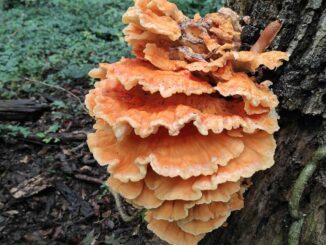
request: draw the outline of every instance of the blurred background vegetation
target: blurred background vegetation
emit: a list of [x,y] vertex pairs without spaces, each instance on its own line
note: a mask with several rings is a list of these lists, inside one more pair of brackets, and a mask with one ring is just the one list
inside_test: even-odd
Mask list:
[[[0,0],[0,100],[15,99],[33,99],[50,104],[51,110],[37,123],[0,123],[0,135],[27,135],[35,131],[46,143],[52,139],[46,136],[50,132],[54,133],[66,127],[65,124],[73,120],[78,121],[82,118],[88,118],[82,102],[84,96],[92,86],[94,82],[87,75],[90,69],[97,66],[99,62],[114,62],[119,60],[122,56],[126,57],[131,56],[129,47],[124,41],[122,30],[124,26],[121,21],[122,14],[133,4],[133,0],[11,0]],[[205,14],[221,8],[223,0],[172,0],[187,16],[192,16],[196,13]],[[78,127],[87,127],[84,122]]]
[[[132,3],[132,0],[46,0],[0,0],[0,44],[0,98],[7,99],[22,97],[28,97],[35,92],[41,93],[44,87],[24,80],[24,77],[62,86],[66,84],[80,84],[88,81],[87,72],[99,62],[113,62],[119,60],[121,56],[130,56],[129,49],[123,40],[121,16]],[[173,0],[189,17],[197,12],[204,14],[221,6],[221,1],[211,0],[198,1],[194,0]]]

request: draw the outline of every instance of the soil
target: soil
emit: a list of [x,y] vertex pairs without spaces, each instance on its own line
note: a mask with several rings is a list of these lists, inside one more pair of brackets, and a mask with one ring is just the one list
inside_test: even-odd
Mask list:
[[[146,224],[141,215],[134,221],[127,223],[123,222],[115,206],[114,198],[103,184],[108,175],[105,168],[99,166],[92,157],[86,144],[86,140],[79,138],[55,143],[51,142],[47,144],[32,137],[26,138],[17,136],[0,138],[0,244],[93,244],[111,244],[115,245],[122,244],[130,245],[143,244],[164,244],[146,228]],[[60,134],[79,131],[88,132],[92,129],[93,121],[85,112],[70,121],[63,122],[67,129],[61,130]],[[45,112],[36,122],[27,122],[23,124],[32,129],[41,129],[51,126],[51,112]],[[60,96],[69,103],[75,103],[74,98],[59,92]],[[124,207],[127,213],[132,214],[138,211],[124,202]],[[14,193],[12,189],[16,187],[21,191]],[[65,113],[73,113],[72,110]]]

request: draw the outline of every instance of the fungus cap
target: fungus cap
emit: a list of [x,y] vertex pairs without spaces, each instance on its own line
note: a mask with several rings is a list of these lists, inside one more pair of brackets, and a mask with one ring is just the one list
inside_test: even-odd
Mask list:
[[247,114],[260,114],[268,112],[273,109],[278,105],[278,100],[276,96],[269,89],[267,85],[271,84],[267,81],[260,84],[256,84],[253,80],[251,80],[247,74],[243,73],[234,73],[230,79],[226,81],[219,82],[216,86],[217,91],[224,96],[242,96],[245,104],[245,110]]
[[142,179],[146,174],[146,166],[149,164],[154,171],[162,176],[171,177],[175,177],[179,176],[184,179],[194,176],[205,175],[210,175],[217,171],[219,166],[225,166],[231,160],[238,157],[244,149],[244,145],[241,139],[232,137],[224,133],[218,134],[210,134],[206,136],[201,135],[193,126],[189,126],[183,130],[178,136],[170,137],[166,130],[161,129],[159,132],[147,138],[142,139],[132,133],[120,141],[117,141],[111,128],[100,119],[95,126],[96,132],[88,135],[88,145],[95,158],[102,165],[108,165],[108,171],[115,177],[127,181],[131,180],[136,181]]
[[233,194],[240,191],[240,182],[226,182],[218,186],[216,190],[208,191],[202,191],[202,196],[199,200],[195,201],[174,200],[172,201],[164,201],[162,205],[157,208],[151,210],[152,213],[155,219],[161,219],[171,221],[175,221],[184,219],[189,216],[189,209],[193,208],[195,205],[208,204],[215,202],[222,202],[226,203],[230,201]]
[[152,214],[151,211],[148,211],[145,217],[145,219],[148,223],[147,228],[152,231],[162,239],[172,244],[177,245],[195,245],[204,237],[203,233],[202,235],[194,235],[184,232],[175,222],[171,222],[163,220],[158,220],[154,219]]
[[[233,196],[229,203],[225,203],[215,202],[208,204],[197,205],[189,210],[189,214],[186,219],[177,221],[177,225],[184,231],[193,235],[198,235],[207,233],[212,231],[218,228],[223,225],[229,216],[232,211],[240,209],[243,207],[243,200],[240,194],[236,192]],[[235,205],[234,203],[238,203]]]
[[132,128],[136,134],[142,137],[147,137],[152,134],[155,134],[160,127],[168,129],[170,135],[178,135],[183,127],[189,123],[193,123],[202,135],[208,135],[210,130],[216,134],[220,133],[224,130],[230,130],[240,128],[247,133],[253,133],[259,129],[267,132],[272,133],[278,130],[277,119],[277,115],[273,112],[256,115],[247,115],[244,109],[244,102],[235,100],[230,101],[220,98],[215,98],[203,95],[199,96],[195,95],[191,96],[180,94],[164,99],[158,94],[150,95],[138,88],[128,91],[115,81],[109,80],[104,80],[96,85],[95,91],[91,91],[86,98],[87,107],[90,108],[92,115],[105,121],[112,127],[115,134],[120,139],[129,134]]
[[181,35],[181,30],[177,22],[184,18],[183,14],[177,9],[175,5],[164,0],[138,0],[135,2],[135,6],[129,8],[123,16],[122,20],[124,24],[133,23],[141,27],[145,30],[149,31],[155,34],[163,35],[169,37],[173,41],[177,40]]
[[123,17],[123,22],[129,25],[124,30],[125,38],[137,59],[123,59],[113,64],[103,63],[88,74],[92,77],[100,80],[86,97],[86,104],[91,116],[96,119],[95,132],[88,135],[88,145],[96,160],[102,165],[106,165],[110,176],[107,182],[110,188],[121,195],[134,206],[149,209],[145,218],[148,222],[148,228],[164,240],[175,245],[195,245],[207,233],[223,225],[232,211],[243,208],[243,194],[247,187],[246,180],[258,171],[271,167],[274,163],[275,141],[272,135],[278,129],[276,109],[279,101],[269,88],[270,81],[258,82],[247,74],[256,71],[261,65],[273,70],[289,58],[287,53],[277,51],[263,52],[269,45],[281,27],[281,23],[277,21],[268,26],[250,51],[239,51],[241,28],[238,15],[230,9],[224,8],[203,17],[197,14],[191,19],[186,17],[175,5],[165,0],[135,0],[134,6],[129,8]]
[[209,94],[215,91],[207,81],[194,76],[189,71],[185,70],[176,72],[170,71],[163,71],[159,70],[149,63],[147,62],[136,59],[124,59],[119,62],[112,64],[101,64],[99,68],[105,69],[107,73],[106,77],[111,79],[115,78],[123,85],[125,89],[129,90],[138,85],[142,86],[142,89],[151,93],[159,92],[162,97],[166,98],[172,96],[173,94],[180,93],[188,95],[197,94],[197,95],[204,94]]

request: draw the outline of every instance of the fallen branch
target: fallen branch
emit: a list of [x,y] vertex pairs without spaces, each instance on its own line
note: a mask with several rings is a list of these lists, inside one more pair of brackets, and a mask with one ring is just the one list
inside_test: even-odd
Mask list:
[[33,100],[25,99],[19,99],[17,100],[0,100],[0,121],[16,121],[35,120],[41,116],[43,112],[44,112],[50,108],[47,104],[38,102]]
[[88,114],[88,111],[85,106],[82,100],[76,95],[70,91],[60,86],[56,85],[54,85],[39,81],[30,79],[31,78],[23,77],[24,80],[30,82],[34,83],[38,83],[48,87],[53,88],[57,90],[60,90],[70,95],[76,99],[79,103],[85,112]]

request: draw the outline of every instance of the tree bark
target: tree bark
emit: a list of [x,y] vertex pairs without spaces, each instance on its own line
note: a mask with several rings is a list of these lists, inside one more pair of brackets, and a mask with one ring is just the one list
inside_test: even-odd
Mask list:
[[[243,49],[248,49],[257,39],[261,30],[270,22],[279,18],[283,23],[283,28],[271,46],[272,50],[288,51],[291,55],[289,61],[276,71],[263,71],[263,79],[268,79],[274,82],[273,89],[278,96],[280,101],[278,112],[280,116],[280,131],[275,135],[278,146],[275,157],[275,165],[269,170],[256,174],[252,179],[253,184],[245,194],[245,207],[241,211],[233,213],[229,219],[227,227],[219,229],[209,234],[200,244],[260,245],[297,244],[326,244],[326,168],[325,159],[319,162],[315,171],[305,187],[300,199],[300,215],[294,218],[289,207],[289,201],[293,187],[305,165],[309,164],[316,149],[326,143],[326,100],[325,89],[326,73],[325,69],[326,37],[326,1],[318,0],[228,0],[227,5],[243,16],[251,16],[251,23],[245,26],[242,35]],[[302,228],[297,230],[299,222],[302,222]],[[297,232],[298,241],[293,236]]]

